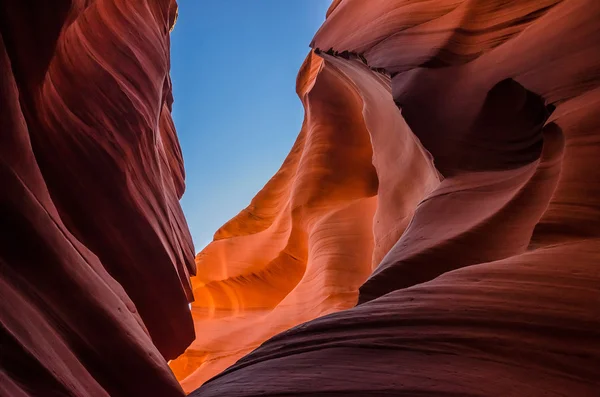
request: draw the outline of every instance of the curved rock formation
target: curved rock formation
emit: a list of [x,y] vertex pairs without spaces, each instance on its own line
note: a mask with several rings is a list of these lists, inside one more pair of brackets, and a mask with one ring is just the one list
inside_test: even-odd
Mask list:
[[[307,114],[301,135],[283,167],[245,210],[215,234],[215,241],[196,258],[201,274],[192,280],[196,300],[193,311],[199,339],[173,365],[185,388],[200,383],[285,326],[343,309],[278,334],[190,395],[197,396],[350,396],[430,395],[443,396],[596,396],[600,387],[600,242],[599,212],[600,92],[600,3],[593,0],[525,0],[517,2],[478,0],[335,0],[311,46],[316,49],[300,72],[298,86]],[[219,337],[199,336],[208,323],[219,328]],[[373,208],[337,212],[361,201]],[[372,151],[372,163],[364,160]]]
[[188,277],[195,272],[191,239],[178,201],[184,190],[182,159],[170,114],[172,100],[169,76],[169,32],[176,14],[175,1],[82,0],[40,1],[36,0],[0,2],[0,126],[0,237],[0,396],[183,396],[183,392],[164,360],[178,356],[194,338],[188,304],[192,296]]
[[332,312],[352,307],[356,304],[359,288],[371,272],[371,257],[374,243],[372,228],[378,186],[368,128],[362,115],[363,102],[355,87],[340,71],[326,66],[321,58],[309,54],[298,77],[297,91],[306,109],[306,115],[300,135],[280,170],[258,194],[247,208],[216,232],[214,241],[197,256],[198,275],[192,278],[195,301],[192,305],[192,314],[196,324],[197,338],[183,356],[172,362],[171,366],[186,390],[191,391],[261,344],[264,340],[295,325]]
[[[169,36],[178,12],[174,0],[26,0],[0,3],[0,187],[0,396],[181,396],[204,383],[192,396],[354,396],[425,395],[454,396],[597,396],[600,389],[600,192],[598,163],[600,120],[600,4],[595,0],[334,0],[298,77],[297,92],[307,112],[300,135],[281,168],[246,209],[219,230],[211,244],[192,261],[193,247],[178,201],[184,190],[182,159],[170,114]],[[191,315],[186,304],[194,298]]]

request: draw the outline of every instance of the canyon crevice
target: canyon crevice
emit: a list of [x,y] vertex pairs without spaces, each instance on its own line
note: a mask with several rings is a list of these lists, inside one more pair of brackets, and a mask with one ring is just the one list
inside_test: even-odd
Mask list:
[[0,396],[230,396],[599,396],[600,381],[600,183],[600,3],[595,0],[334,0],[299,72],[295,88],[306,114],[298,137],[281,168],[241,212],[215,232],[214,241],[194,257],[194,248],[179,202],[185,188],[183,160],[171,115],[170,36],[178,12],[175,0],[61,0],[49,5],[37,0],[0,3],[0,187]]

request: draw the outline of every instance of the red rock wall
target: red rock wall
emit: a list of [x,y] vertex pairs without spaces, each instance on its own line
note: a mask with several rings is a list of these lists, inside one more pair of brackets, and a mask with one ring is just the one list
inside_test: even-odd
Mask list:
[[187,304],[192,295],[188,277],[195,272],[191,239],[178,201],[184,190],[182,159],[170,114],[172,100],[169,76],[169,30],[175,18],[176,3],[166,0],[67,0],[51,1],[0,1],[0,225],[0,396],[180,396],[184,394],[164,360],[178,356],[193,339],[192,321]]
[[[275,336],[196,391],[192,396],[372,396],[405,395],[484,396],[597,396],[600,389],[600,194],[599,190],[600,116],[600,3],[594,0],[495,1],[485,0],[335,0],[312,45],[321,54],[308,56],[309,63],[320,62],[320,68],[301,69],[298,86],[307,114],[301,135],[283,167],[245,210],[216,233],[216,240],[197,257],[201,275],[192,280],[196,301],[193,309],[198,339],[180,360],[185,360],[183,382],[200,383],[285,326],[335,311]],[[354,210],[331,223],[325,221],[349,200],[371,201],[371,211]],[[222,333],[200,336],[206,323]],[[348,159],[348,144],[356,145],[355,157]],[[347,291],[347,300],[336,299],[339,291]],[[370,150],[372,162],[364,161]]]

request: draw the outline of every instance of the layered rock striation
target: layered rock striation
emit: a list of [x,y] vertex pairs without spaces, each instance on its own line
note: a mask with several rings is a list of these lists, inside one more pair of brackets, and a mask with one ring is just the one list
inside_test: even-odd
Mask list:
[[194,274],[193,245],[178,201],[184,191],[184,175],[181,154],[170,113],[172,100],[169,72],[169,31],[176,17],[175,1],[82,0],[38,1],[0,1],[0,278],[0,396],[183,396],[183,391],[165,362],[179,355],[194,338],[193,325],[187,304],[192,298],[189,276]]
[[[298,78],[298,90],[307,114],[299,139],[280,170],[246,209],[215,234],[215,241],[196,257],[200,275],[191,280],[196,298],[193,311],[198,338],[173,367],[186,388],[202,382],[249,351],[253,351],[191,394],[195,396],[350,396],[431,395],[442,396],[596,396],[600,387],[600,243],[598,175],[600,88],[600,3],[592,0],[502,1],[452,0],[409,1],[403,0],[334,0]],[[200,335],[207,323],[222,331],[210,338]],[[256,346],[285,327],[319,317],[282,333]]]

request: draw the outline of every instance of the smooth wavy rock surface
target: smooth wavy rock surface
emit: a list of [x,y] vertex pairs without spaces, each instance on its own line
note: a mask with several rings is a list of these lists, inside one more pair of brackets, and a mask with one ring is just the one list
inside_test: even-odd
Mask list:
[[172,100],[169,73],[169,30],[176,16],[176,4],[170,1],[84,0],[36,1],[0,1],[0,235],[0,395],[10,397],[33,396],[183,396],[183,391],[165,362],[179,355],[193,339],[193,325],[187,304],[192,296],[188,277],[195,272],[191,239],[178,201],[184,190],[182,157],[170,114]]
[[[311,46],[315,49],[299,73],[298,90],[307,114],[299,139],[282,167],[247,208],[215,234],[215,241],[196,258],[200,275],[192,279],[197,340],[173,365],[185,388],[203,382],[250,350],[256,349],[191,394],[195,396],[596,396],[600,395],[600,97],[600,3],[594,0],[425,0],[335,0]],[[262,340],[293,324],[319,317],[273,337],[258,347]],[[215,330],[211,337],[201,334],[208,323]]]

